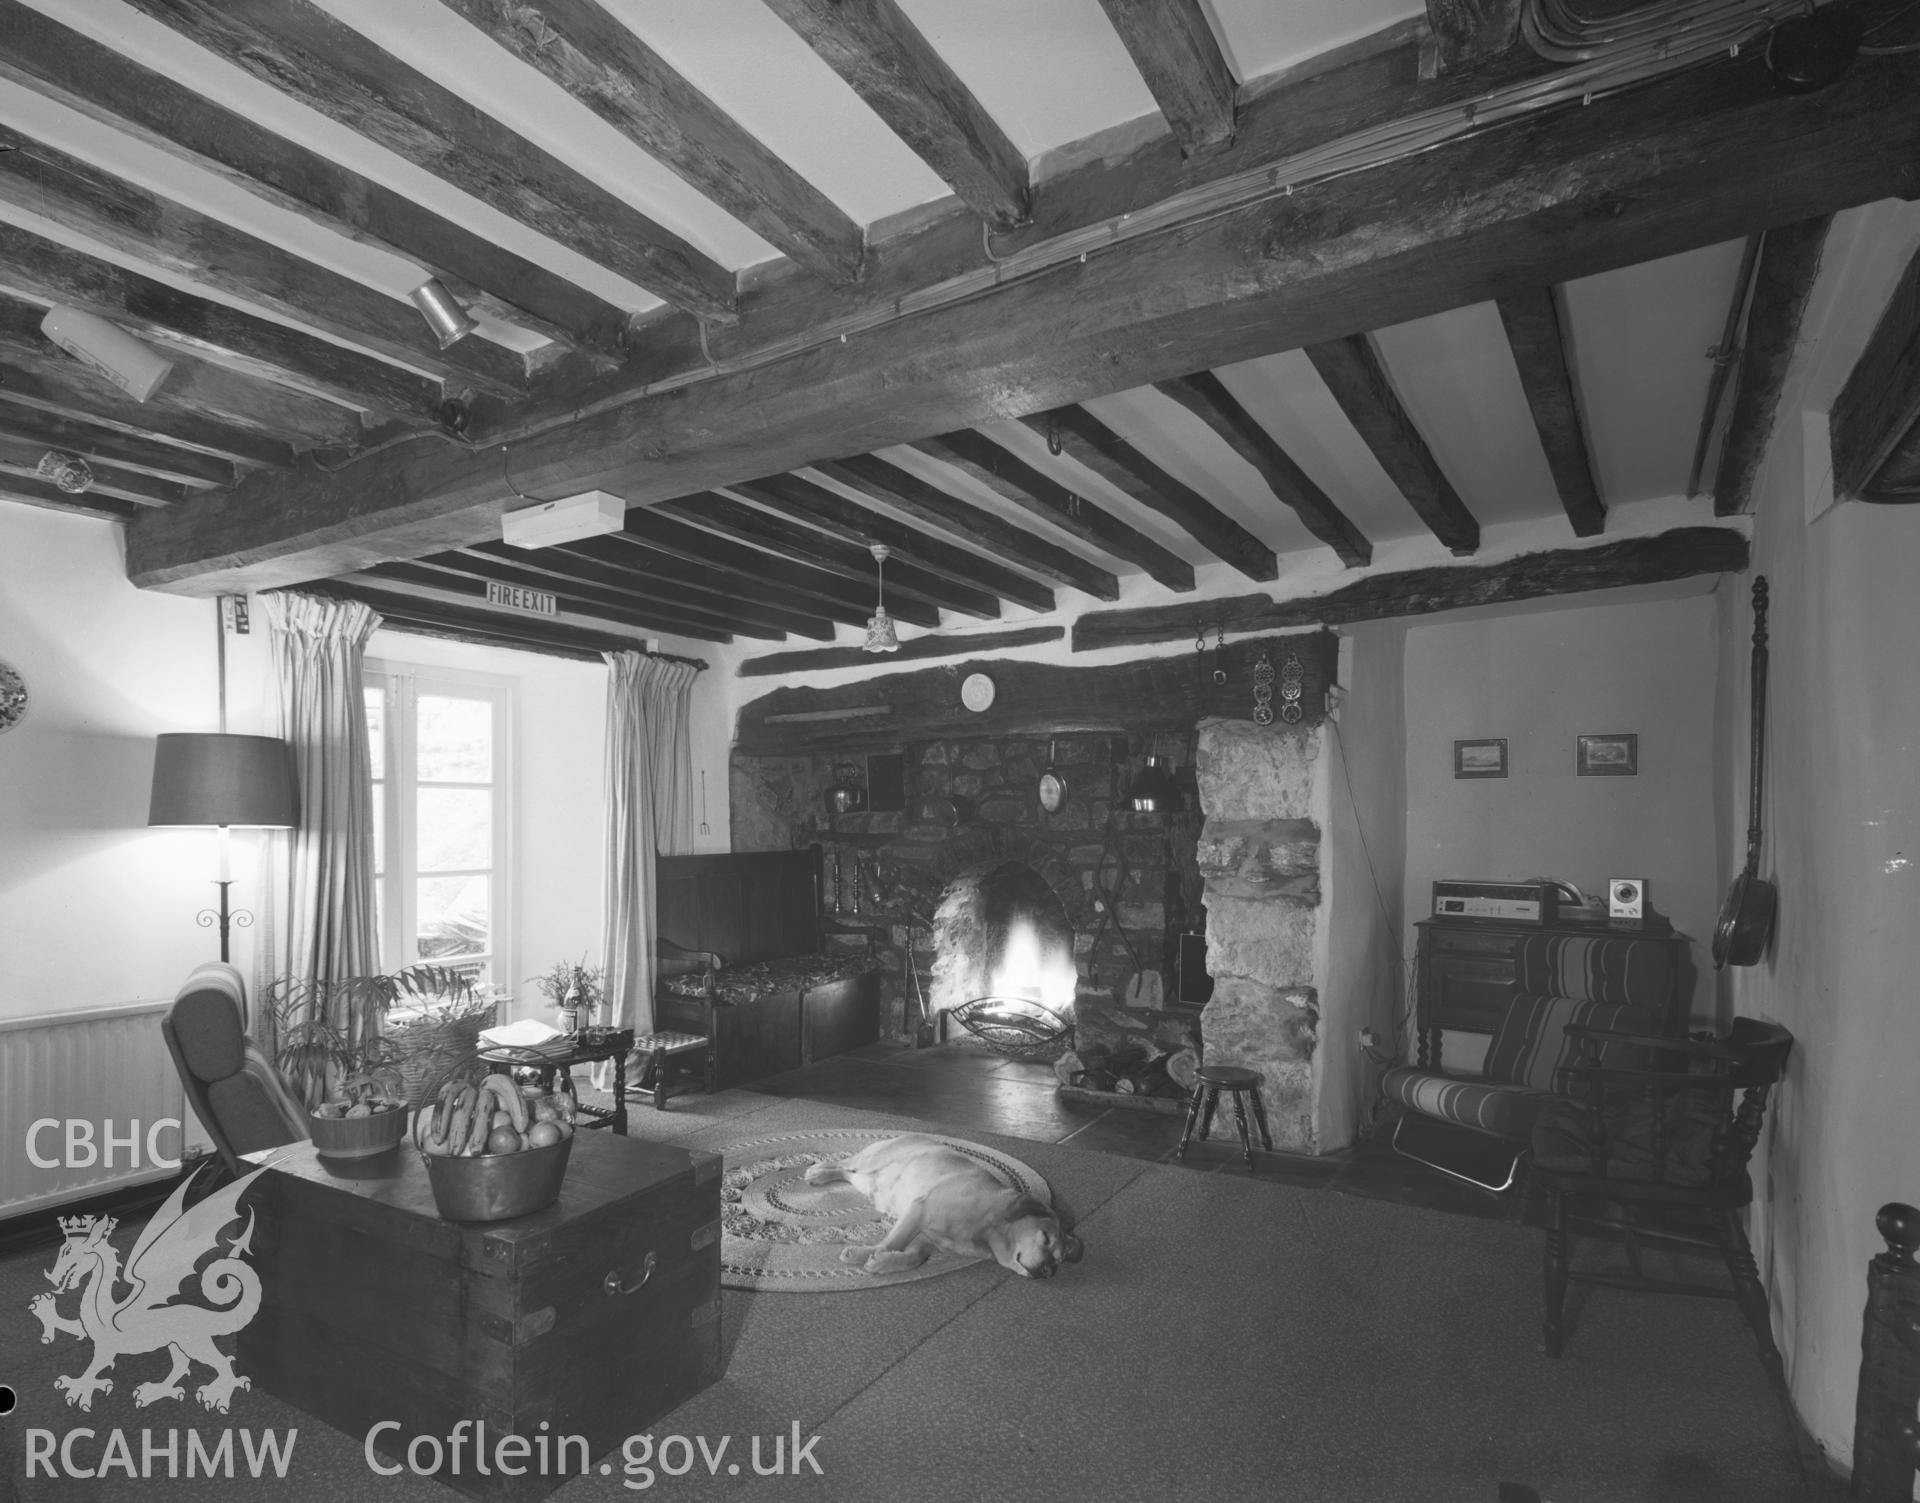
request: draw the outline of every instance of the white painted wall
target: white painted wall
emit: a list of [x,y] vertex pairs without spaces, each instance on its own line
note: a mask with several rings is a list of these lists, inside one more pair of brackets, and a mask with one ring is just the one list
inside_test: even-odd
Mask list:
[[[1920,973],[1920,624],[1920,506],[1823,505],[1830,464],[1797,416],[1825,411],[1863,346],[1901,269],[1920,246],[1920,205],[1883,204],[1837,219],[1756,494],[1755,568],[1771,583],[1769,704],[1761,872],[1779,885],[1780,924],[1763,963],[1723,973],[1731,1005],[1738,1013],[1782,1022],[1797,1040],[1755,1167],[1753,1233],[1797,1407],[1834,1462],[1850,1461],[1866,1263],[1881,1247],[1873,1215],[1888,1200],[1920,1203],[1920,1175],[1910,1146],[1920,1129],[1920,1015],[1913,978]],[[1721,857],[1726,878],[1745,860],[1749,607],[1745,588],[1726,592],[1718,625],[1722,671],[1730,691],[1719,742],[1725,800]]]

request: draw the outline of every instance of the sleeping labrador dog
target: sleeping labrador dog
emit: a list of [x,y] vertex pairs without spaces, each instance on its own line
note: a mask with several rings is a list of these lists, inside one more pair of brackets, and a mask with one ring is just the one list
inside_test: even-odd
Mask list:
[[879,1245],[846,1247],[841,1258],[875,1275],[919,1267],[935,1247],[964,1257],[990,1256],[1009,1270],[1028,1278],[1050,1278],[1062,1261],[1077,1262],[1084,1252],[1081,1240],[1062,1229],[1053,1211],[1038,1199],[1015,1190],[986,1166],[951,1147],[923,1135],[909,1134],[873,1143],[840,1163],[817,1163],[805,1173],[809,1185],[848,1181],[895,1225]]

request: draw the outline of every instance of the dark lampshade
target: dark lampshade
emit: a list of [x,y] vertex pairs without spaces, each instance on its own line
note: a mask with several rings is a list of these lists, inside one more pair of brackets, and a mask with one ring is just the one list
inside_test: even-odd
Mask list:
[[1182,797],[1171,767],[1164,758],[1149,756],[1129,787],[1125,806],[1134,812],[1149,813],[1177,813],[1182,807]]
[[157,736],[148,825],[153,826],[225,826],[290,827],[298,823],[290,749],[285,740],[238,734],[174,733]]

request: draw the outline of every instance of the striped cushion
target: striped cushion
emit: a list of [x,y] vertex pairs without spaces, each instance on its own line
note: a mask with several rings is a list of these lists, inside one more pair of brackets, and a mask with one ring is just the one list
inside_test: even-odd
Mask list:
[[1525,1086],[1473,1077],[1459,1077],[1403,1066],[1387,1070],[1381,1085],[1384,1096],[1408,1109],[1488,1133],[1523,1140],[1530,1136],[1535,1119],[1548,1097]]
[[[1580,1001],[1642,1008],[1664,1018],[1674,1004],[1676,990],[1673,963],[1674,947],[1665,942],[1630,936],[1541,934],[1524,936],[1516,951],[1516,992],[1522,995],[1564,997]],[[1671,1027],[1657,1028],[1658,1032],[1683,1031],[1684,1017]]]
[[[1482,1071],[1488,1079],[1549,1093],[1561,1089],[1561,1077],[1579,1056],[1579,1046],[1563,1031],[1570,1025],[1641,1034],[1660,1033],[1660,1020],[1650,1011],[1559,996],[1518,996],[1509,1002],[1488,1047]],[[1602,1047],[1602,1063],[1611,1067],[1632,1068],[1645,1066],[1645,1051],[1636,1046],[1610,1043]]]

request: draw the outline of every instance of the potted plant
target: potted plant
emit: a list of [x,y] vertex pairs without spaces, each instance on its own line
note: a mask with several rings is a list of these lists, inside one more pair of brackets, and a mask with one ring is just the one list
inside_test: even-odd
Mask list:
[[558,1013],[561,1032],[574,1033],[591,1024],[604,1000],[602,968],[587,965],[584,955],[579,961],[559,961],[541,975],[529,979]]

